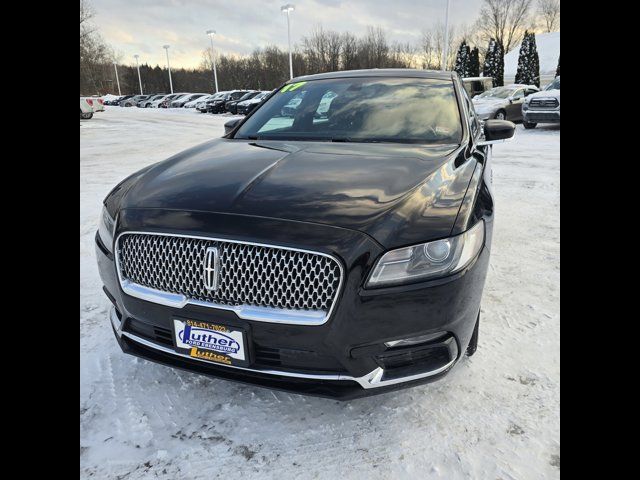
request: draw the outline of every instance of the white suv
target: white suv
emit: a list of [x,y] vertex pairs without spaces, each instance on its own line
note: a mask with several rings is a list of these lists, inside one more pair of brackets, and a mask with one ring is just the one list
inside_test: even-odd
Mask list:
[[541,91],[526,97],[525,101],[522,106],[523,122],[523,126],[527,129],[535,128],[538,123],[560,123],[560,76],[558,76],[548,85]]

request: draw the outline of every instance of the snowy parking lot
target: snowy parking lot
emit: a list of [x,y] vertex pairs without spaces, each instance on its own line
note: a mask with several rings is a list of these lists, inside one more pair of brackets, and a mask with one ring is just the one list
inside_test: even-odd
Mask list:
[[165,367],[123,354],[115,341],[107,315],[109,303],[103,292],[94,256],[94,238],[103,198],[117,182],[140,168],[221,134],[229,116],[200,114],[192,109],[169,110],[107,107],[107,111],[80,122],[80,423],[80,465],[82,478],[149,478],[372,479],[543,479],[560,477],[559,404],[560,400],[559,227],[560,127],[544,125],[529,131],[518,125],[514,141],[494,146],[493,166],[496,215],[490,268],[484,293],[479,348],[474,358],[463,358],[447,377],[435,383],[348,402],[301,396],[205,377]]

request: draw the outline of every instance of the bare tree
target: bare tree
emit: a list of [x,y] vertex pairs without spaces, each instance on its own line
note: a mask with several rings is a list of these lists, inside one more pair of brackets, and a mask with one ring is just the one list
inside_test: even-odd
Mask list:
[[341,35],[342,51],[342,57],[341,68],[344,70],[351,70],[359,68],[358,57],[358,43],[357,39],[353,34],[346,32]]
[[89,24],[90,19],[93,18],[94,14],[93,10],[88,3],[84,0],[80,0],[80,36],[81,40],[91,34],[95,29],[91,26]]
[[538,13],[542,19],[543,24],[546,32],[551,32],[559,30],[560,18],[560,0],[538,0]]
[[486,41],[490,38],[494,38],[504,46],[505,53],[507,53],[521,41],[525,29],[529,24],[530,8],[533,0],[483,0],[483,4],[477,24],[478,28],[483,34]]
[[315,73],[334,71],[338,70],[340,65],[340,58],[342,47],[342,40],[339,33],[332,31],[325,31],[321,26],[317,26],[309,37],[303,37],[303,52],[306,57],[309,71]]
[[[445,28],[443,22],[436,22],[428,29],[422,31],[422,50],[423,64],[424,68],[439,70],[442,66],[442,59],[444,51]],[[455,60],[456,50],[455,45],[459,42],[456,33],[457,29],[454,25],[450,25],[448,37],[448,57],[446,60],[446,69],[451,68]]]
[[86,0],[80,0],[80,92],[86,94],[95,94],[113,89],[113,77],[111,69],[114,56],[112,50],[104,41],[90,21],[94,14],[93,10]]

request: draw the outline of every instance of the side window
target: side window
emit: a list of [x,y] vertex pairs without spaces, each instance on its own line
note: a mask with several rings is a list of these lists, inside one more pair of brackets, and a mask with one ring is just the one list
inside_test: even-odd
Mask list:
[[518,89],[513,95],[513,98],[517,100],[517,99],[521,99],[524,98],[524,92],[522,89]]

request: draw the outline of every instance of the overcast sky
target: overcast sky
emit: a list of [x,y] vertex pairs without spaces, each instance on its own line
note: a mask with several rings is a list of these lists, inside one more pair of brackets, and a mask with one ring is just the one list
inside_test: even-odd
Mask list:
[[[89,0],[96,14],[93,20],[104,38],[122,57],[121,63],[134,63],[133,54],[139,54],[141,63],[166,65],[163,44],[170,44],[170,62],[172,67],[196,67],[200,64],[203,50],[210,45],[206,30],[213,29],[217,31],[214,46],[220,53],[248,54],[257,47],[273,44],[287,48],[286,16],[279,11],[285,0]],[[362,34],[369,25],[384,27],[391,41],[419,43],[422,30],[438,21],[444,22],[446,0],[288,0],[296,6],[291,18],[292,44],[298,42],[302,36],[307,35],[317,26],[341,32],[349,31],[357,35]],[[482,0],[450,0],[450,24],[470,24],[476,19]]]

